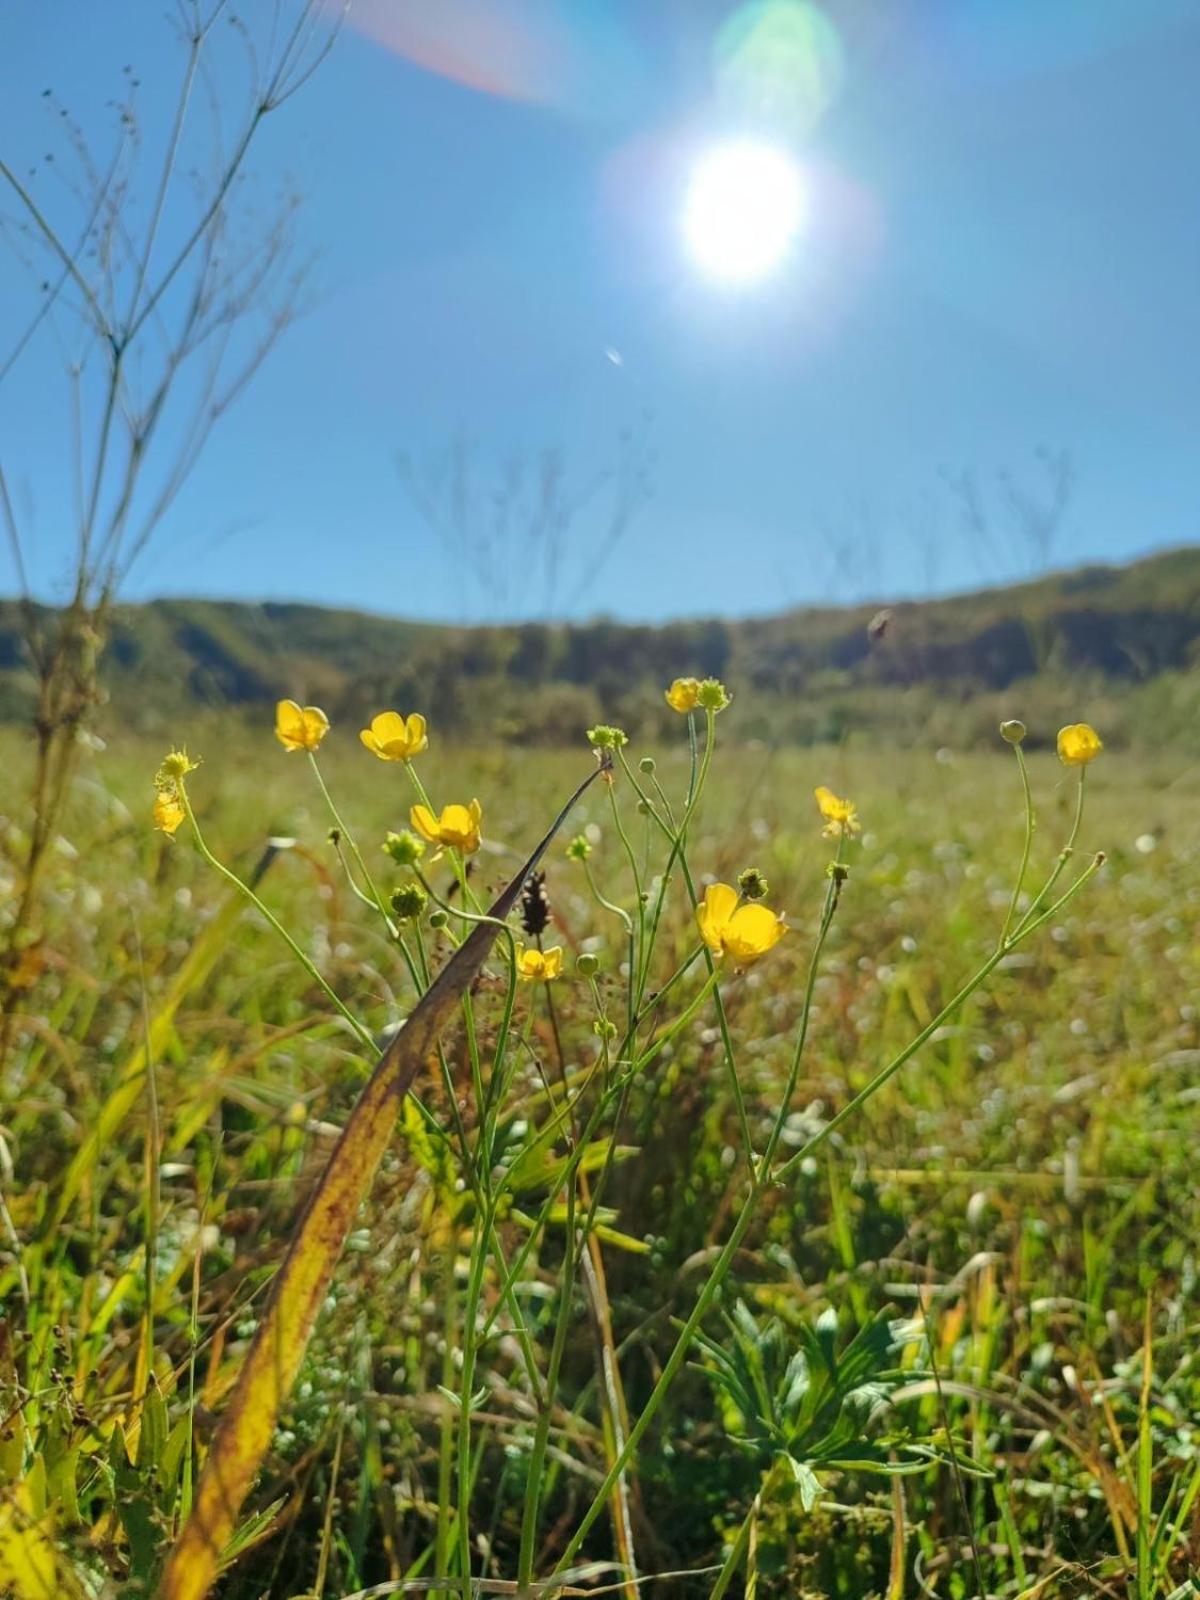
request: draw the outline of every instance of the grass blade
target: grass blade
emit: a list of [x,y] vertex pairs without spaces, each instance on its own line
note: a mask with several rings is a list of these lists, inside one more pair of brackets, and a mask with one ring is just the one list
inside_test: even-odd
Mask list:
[[[293,1383],[343,1245],[393,1131],[398,1111],[420,1066],[486,958],[497,935],[495,922],[479,923],[434,980],[378,1062],[300,1219],[202,1472],[191,1513],[167,1562],[158,1591],[159,1600],[203,1600],[218,1572],[244,1500],[270,1443],[279,1414]],[[600,772],[596,771],[579,785],[531,856],[489,909],[496,922],[507,916],[527,879],[577,800]]]

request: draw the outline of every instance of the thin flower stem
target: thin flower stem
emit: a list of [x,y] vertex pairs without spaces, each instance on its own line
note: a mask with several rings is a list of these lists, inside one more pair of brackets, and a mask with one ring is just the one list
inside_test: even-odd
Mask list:
[[[753,1175],[749,1193],[732,1230],[694,1304],[628,1438],[560,1556],[553,1575],[557,1575],[570,1565],[606,1504],[615,1481],[651,1423],[685,1359],[694,1336],[722,1286],[753,1219],[764,1190],[782,1181],[794,1168],[883,1087],[984,981],[1005,954],[998,949],[925,1030],[810,1140],[774,1172],[770,1169],[787,1114],[787,1101],[782,1102],[762,1164]],[[1018,930],[1017,940],[1024,938],[1076,895],[1098,868],[1104,858],[1099,856],[1054,905],[1025,931]],[[831,879],[831,892],[838,885]]]
[[1084,784],[1087,768],[1082,765],[1079,770],[1079,778],[1073,823],[1067,840],[1046,883],[1035,897],[1016,928],[1010,941],[1010,947],[1029,930],[1027,926],[1053,889],[1072,855],[1081,826],[1084,801]]
[[344,839],[367,885],[371,898],[391,936],[395,936],[396,930],[379,890],[369,870],[353,835],[342,819],[321,771],[314,751],[310,750],[308,754],[311,766],[341,839]]
[[375,1058],[379,1051],[371,1034],[341,999],[291,934],[251,888],[213,854],[205,840],[192,808],[184,781],[179,779],[177,788],[200,852],[207,864],[241,893],[265,919],[347,1022]]
[[1024,836],[1020,866],[1014,886],[1001,933],[999,943],[1001,947],[1005,946],[1016,913],[1028,866],[1035,825],[1035,817],[1027,765],[1021,747],[1019,743],[1012,745],[1017,763],[1022,785],[1025,813]]
[[1018,929],[1004,949],[998,948],[917,1036],[803,1146],[785,1161],[773,1175],[773,1181],[782,1182],[807,1157],[884,1086],[961,1007],[995,969],[1009,952],[1049,920],[1077,894],[1103,863],[1103,856],[1096,858],[1062,896],[1031,925]]

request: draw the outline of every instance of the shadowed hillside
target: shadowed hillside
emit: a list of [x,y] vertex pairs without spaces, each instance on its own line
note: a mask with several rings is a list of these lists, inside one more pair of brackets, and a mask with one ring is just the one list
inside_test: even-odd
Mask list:
[[[601,717],[646,731],[669,715],[661,703],[661,687],[679,673],[723,676],[739,695],[742,735],[803,742],[874,730],[900,742],[964,742],[991,734],[997,714],[1022,713],[1041,734],[1058,720],[1087,712],[1118,738],[1200,741],[1200,550],[1182,548],[1121,568],[1092,566],[1022,585],[935,601],[895,604],[883,619],[880,604],[799,610],[748,621],[697,620],[654,627],[610,622],[464,627],[415,623],[305,605],[174,600],[118,609],[114,619],[106,673],[111,717],[149,729],[206,708],[236,708],[258,719],[281,694],[320,702],[336,720],[382,706],[421,707],[445,729],[467,738],[495,730],[533,743],[567,740]],[[28,704],[19,607],[0,602],[0,715],[14,720]]]

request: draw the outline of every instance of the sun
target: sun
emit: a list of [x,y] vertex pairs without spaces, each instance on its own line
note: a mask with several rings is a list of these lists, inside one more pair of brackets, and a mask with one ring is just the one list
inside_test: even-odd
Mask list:
[[803,222],[805,195],[799,167],[782,149],[750,138],[721,143],[705,152],[695,166],[688,189],[684,217],[684,232],[688,246],[699,267],[715,278],[736,284],[758,280],[783,263]]

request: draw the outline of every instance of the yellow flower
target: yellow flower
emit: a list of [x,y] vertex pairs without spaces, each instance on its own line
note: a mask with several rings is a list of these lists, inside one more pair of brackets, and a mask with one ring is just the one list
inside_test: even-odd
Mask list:
[[164,758],[155,777],[156,787],[161,790],[172,790],[175,784],[197,768],[200,763],[191,759],[185,750],[171,750]]
[[414,713],[405,718],[395,711],[386,711],[374,717],[369,728],[361,731],[360,738],[364,746],[383,761],[408,761],[428,748],[425,717]]
[[700,687],[698,679],[692,677],[676,678],[665,692],[665,698],[672,709],[681,714],[685,714],[697,707]]
[[[478,800],[473,799],[469,805],[451,804],[444,807],[439,817],[435,817],[430,808],[422,804],[414,805],[409,813],[412,827],[427,841],[460,850],[464,855],[473,854],[479,849],[482,809]],[[383,759],[398,759],[392,756]]]
[[302,707],[294,700],[284,699],[277,703],[275,733],[280,742],[288,752],[303,750],[316,751],[329,729],[329,721],[323,710],[315,706]]
[[824,836],[830,838],[840,836],[849,837],[862,831],[854,804],[847,799],[841,799],[825,786],[818,786],[814,792],[821,815],[825,819]]
[[1060,760],[1067,765],[1085,766],[1096,758],[1104,748],[1102,741],[1092,727],[1084,722],[1063,727],[1057,735],[1057,749]]
[[544,951],[517,943],[516,949],[516,969],[519,978],[524,981],[551,981],[561,976],[563,951],[560,946],[551,947]]
[[155,828],[163,832],[169,836],[173,836],[186,817],[186,811],[175,789],[159,789],[153,807],[153,819]]
[[701,905],[697,909],[697,921],[704,943],[718,956],[728,953],[740,964],[746,965],[767,953],[783,936],[787,929],[783,919],[760,903],[739,905],[738,892],[726,883],[708,885]]

